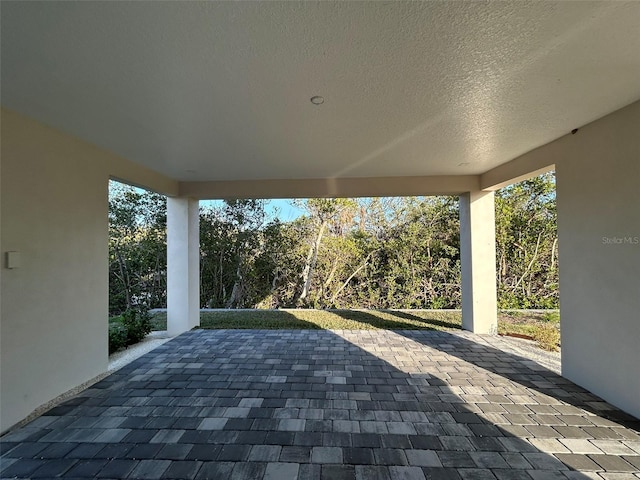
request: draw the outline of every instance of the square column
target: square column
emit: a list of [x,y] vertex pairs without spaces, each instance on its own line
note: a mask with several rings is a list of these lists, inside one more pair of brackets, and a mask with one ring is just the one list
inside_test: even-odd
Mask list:
[[460,243],[462,290],[462,325],[463,329],[482,334],[495,334],[497,330],[496,254],[495,249],[495,222],[494,195],[493,191],[489,192],[476,191],[463,194],[459,197],[460,217]]
[[187,198],[167,198],[167,330],[170,335],[177,335],[191,329],[200,324],[199,316],[200,312],[199,303],[200,290],[199,267],[199,201]]

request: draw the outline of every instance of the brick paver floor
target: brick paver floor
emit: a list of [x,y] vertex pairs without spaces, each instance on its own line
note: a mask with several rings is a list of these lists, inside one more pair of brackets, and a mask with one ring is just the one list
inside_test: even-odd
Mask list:
[[492,338],[463,332],[401,331],[316,331],[198,330],[181,335],[118,371],[24,427],[2,437],[2,478],[21,478],[260,479],[372,480],[381,479],[636,479],[640,478],[640,423],[567,380],[535,364],[492,347]]

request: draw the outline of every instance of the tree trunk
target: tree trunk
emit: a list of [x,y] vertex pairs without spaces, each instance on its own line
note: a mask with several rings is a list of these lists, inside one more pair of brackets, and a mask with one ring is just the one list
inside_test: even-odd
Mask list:
[[270,292],[271,302],[271,308],[280,308],[280,301],[277,295],[277,289],[280,279],[279,268],[275,266],[274,272],[273,270],[274,277],[272,281]]
[[298,297],[298,301],[306,299],[309,294],[314,271],[317,261],[318,253],[322,238],[327,225],[327,220],[322,222],[315,240],[311,247],[302,273],[303,287],[302,291]]
[[119,249],[116,247],[115,251],[118,259],[119,268],[124,285],[125,291],[126,301],[126,305],[127,309],[131,309],[131,296],[130,281],[128,272],[125,264]]
[[556,258],[556,250],[558,239],[554,237],[553,244],[551,250],[551,264],[550,271],[553,272],[555,268]]
[[222,249],[221,249],[219,257],[219,287],[220,303],[218,304],[222,304],[226,296],[226,289],[224,285],[224,281],[223,274],[224,270],[223,263],[223,253]]
[[[541,232],[538,236],[534,252],[531,260],[527,266],[524,273],[518,280],[512,289],[515,291],[521,283],[522,283],[536,261],[540,244],[542,234]],[[525,285],[523,283],[523,293],[526,293]]]
[[341,286],[334,294],[330,300],[330,304],[333,304],[338,296],[342,291],[349,283],[361,270],[365,268],[369,260],[375,251],[370,253],[369,253],[361,265],[357,268],[353,272]]
[[242,286],[243,280],[242,278],[240,264],[238,264],[236,274],[236,278],[229,301],[227,303],[226,308],[236,308],[242,301],[242,292],[243,288]]
[[330,285],[332,281],[338,266],[338,258],[337,256],[334,260],[332,268],[327,278],[323,284],[321,294],[322,297],[324,297],[324,292],[329,289]]

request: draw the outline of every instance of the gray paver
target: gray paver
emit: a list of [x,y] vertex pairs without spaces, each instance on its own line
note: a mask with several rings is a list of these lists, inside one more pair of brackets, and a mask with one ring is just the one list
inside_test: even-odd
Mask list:
[[476,469],[458,469],[457,471],[460,477],[465,480],[495,480],[496,476],[490,471],[492,470],[475,468]]
[[279,459],[280,462],[297,463],[307,463],[311,461],[311,447],[303,446],[283,446]]
[[312,462],[315,463],[326,464],[324,463],[333,464],[341,464],[343,461],[343,455],[342,448],[338,447],[314,447],[312,450]]
[[224,479],[229,478],[234,467],[236,463],[230,462],[205,462],[202,466],[198,472],[196,476],[196,480],[205,480]]
[[403,450],[399,449],[382,448],[378,448],[373,450],[374,453],[375,463],[381,465],[407,465],[408,463],[406,456]]
[[469,454],[470,456],[479,468],[487,468],[491,469],[495,468],[499,469],[508,468],[510,467],[500,453],[496,452],[470,452]]
[[498,480],[531,480],[531,476],[527,472],[523,470],[506,470],[499,469],[491,471]]
[[229,420],[230,419],[224,418],[205,418],[197,427],[201,430],[222,430]]
[[569,453],[571,452],[566,443],[563,443],[567,440],[562,441],[562,442],[557,439],[553,438],[530,438],[529,442],[540,451],[548,453]]
[[421,468],[416,467],[404,466],[390,466],[389,469],[391,476],[394,480],[425,480],[425,476]]
[[202,465],[202,462],[190,460],[185,461],[175,461],[171,462],[170,466],[163,474],[162,478],[171,479],[193,479],[196,475]]
[[405,450],[405,454],[407,458],[410,465],[414,466],[435,467],[442,467],[442,464],[435,451],[427,450],[421,450],[418,449],[414,450]]
[[251,449],[248,459],[249,461],[266,462],[277,462],[280,456],[282,448],[281,446],[269,445],[254,445]]
[[581,471],[596,471],[601,470],[601,467],[586,455],[578,454],[556,454],[557,458],[565,464],[571,468]]
[[108,443],[112,442],[115,443],[119,442],[130,433],[131,429],[123,429],[116,428],[112,429],[108,429],[101,432],[94,440],[97,443]]
[[602,452],[598,447],[589,441],[584,439],[560,439],[560,442],[569,450],[573,453],[578,454],[598,454]]
[[323,465],[321,471],[321,480],[353,480],[355,477],[355,469],[353,466],[339,465]]
[[633,456],[625,455],[621,457],[629,463],[635,466],[639,473],[640,473],[640,456]]
[[564,470],[568,468],[560,461],[556,458],[547,454],[541,453],[524,453],[523,455],[528,462],[536,469],[543,470]]
[[632,465],[620,457],[612,455],[588,455],[594,461],[604,470],[614,472],[637,472],[636,467]]
[[612,455],[635,455],[638,453],[626,445],[622,441],[612,440],[591,440],[592,445],[593,444],[605,454]]
[[266,468],[266,464],[262,463],[254,462],[240,462],[235,464],[230,477],[231,480],[254,480],[258,479],[263,478]]
[[132,472],[130,477],[138,479],[160,479],[165,478],[164,473],[171,464],[170,460],[141,460]]
[[523,455],[519,453],[508,452],[504,452],[500,454],[505,460],[508,464],[511,469],[521,469],[526,470],[532,468],[530,464],[528,463]]
[[366,466],[356,466],[355,469],[356,476],[356,480],[391,480],[389,468],[388,467],[368,465]]
[[277,429],[281,431],[288,431],[297,432],[295,431],[301,432],[305,430],[305,420],[301,419],[281,419],[278,423]]
[[264,480],[295,480],[298,478],[299,468],[299,464],[293,463],[269,463],[266,468],[264,476]]
[[546,470],[530,470],[526,473],[534,480],[566,480],[566,476],[562,472]]

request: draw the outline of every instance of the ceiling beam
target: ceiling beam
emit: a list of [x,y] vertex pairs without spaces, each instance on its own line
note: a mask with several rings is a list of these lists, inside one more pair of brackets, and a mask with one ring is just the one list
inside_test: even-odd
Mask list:
[[548,155],[548,151],[543,146],[525,154],[515,159],[492,169],[479,176],[480,188],[485,191],[494,191],[511,184],[526,180],[541,174],[555,169],[555,157]]
[[262,198],[315,198],[411,196],[455,195],[479,189],[479,177],[471,175],[463,176],[439,176],[340,178],[306,179],[282,179],[235,181],[189,182],[181,182],[179,186],[180,196],[202,199]]

